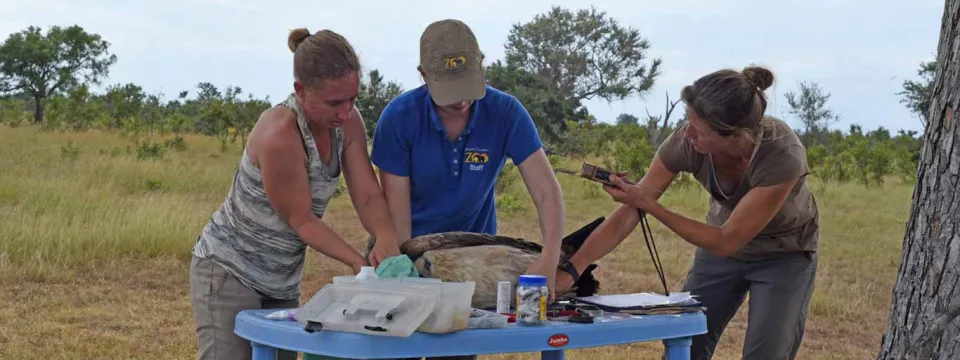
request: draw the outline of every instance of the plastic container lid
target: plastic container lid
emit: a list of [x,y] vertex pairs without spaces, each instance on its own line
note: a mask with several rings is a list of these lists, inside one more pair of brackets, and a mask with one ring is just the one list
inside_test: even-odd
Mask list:
[[540,275],[520,275],[518,285],[521,286],[546,286],[547,282],[547,277]]
[[402,285],[398,282],[389,287],[384,284],[361,284],[329,284],[323,287],[307,302],[295,311],[294,318],[305,327],[313,322],[322,325],[322,331],[337,331],[381,336],[408,337],[417,330],[436,309],[440,298],[439,287],[429,288],[423,285],[411,283]]

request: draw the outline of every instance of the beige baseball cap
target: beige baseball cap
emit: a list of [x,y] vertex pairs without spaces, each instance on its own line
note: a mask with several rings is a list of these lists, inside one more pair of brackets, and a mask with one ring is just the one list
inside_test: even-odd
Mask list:
[[434,101],[441,106],[450,105],[461,101],[478,100],[485,96],[485,82],[482,64],[482,55],[476,37],[470,28],[461,21],[450,19],[433,22],[426,28],[421,37],[420,46],[420,66],[425,75],[425,80],[429,91]]

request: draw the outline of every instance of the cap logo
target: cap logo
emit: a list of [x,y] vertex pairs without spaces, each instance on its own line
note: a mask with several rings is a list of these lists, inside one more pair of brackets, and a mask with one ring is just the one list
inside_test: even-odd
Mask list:
[[455,72],[460,71],[464,69],[467,61],[466,57],[462,55],[458,55],[444,58],[444,66],[446,71]]

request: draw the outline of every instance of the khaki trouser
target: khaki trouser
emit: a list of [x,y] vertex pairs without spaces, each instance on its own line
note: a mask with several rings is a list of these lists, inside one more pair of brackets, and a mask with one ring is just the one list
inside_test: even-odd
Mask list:
[[789,253],[771,260],[752,262],[745,262],[726,257],[714,256],[698,248],[683,290],[697,296],[706,308],[708,333],[694,337],[691,352],[691,360],[704,360],[711,359],[717,344],[728,323],[734,317],[749,292],[749,309],[747,329],[742,352],[742,360],[789,360],[795,358],[804,335],[805,323],[815,282],[818,258],[816,253]]
[[[240,311],[248,309],[293,308],[298,307],[298,299],[288,300],[279,300],[266,297],[242,284],[222,267],[211,260],[194,256],[191,263],[190,278],[190,292],[199,346],[199,360],[249,360],[252,356],[252,348],[250,342],[234,334],[235,318]],[[282,350],[277,353],[279,360],[294,360],[298,357],[296,352]]]

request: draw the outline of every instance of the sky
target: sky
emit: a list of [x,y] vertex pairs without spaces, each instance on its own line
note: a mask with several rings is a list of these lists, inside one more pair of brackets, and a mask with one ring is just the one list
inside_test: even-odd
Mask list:
[[573,0],[535,1],[499,0],[448,0],[284,1],[230,0],[102,1],[80,0],[0,0],[0,35],[6,36],[32,25],[41,27],[79,25],[111,42],[110,52],[119,58],[103,84],[136,83],[151,93],[161,93],[171,99],[184,89],[195,95],[196,83],[209,82],[221,88],[238,85],[244,92],[276,103],[292,91],[292,54],[285,44],[289,30],[303,26],[314,32],[326,28],[343,34],[358,51],[364,70],[376,69],[408,90],[421,85],[416,68],[419,57],[419,38],[424,28],[433,21],[449,18],[462,20],[472,28],[489,62],[501,59],[511,26],[529,21],[555,4],[572,10],[594,6],[627,27],[635,28],[651,45],[647,56],[662,58],[662,73],[649,93],[618,101],[591,100],[584,103],[600,122],[613,122],[620,113],[631,113],[643,118],[647,111],[655,115],[664,112],[665,94],[677,100],[681,88],[707,73],[724,68],[740,69],[751,64],[767,66],[776,74],[775,85],[766,91],[772,99],[768,112],[798,127],[800,121],[788,113],[784,93],[797,90],[799,81],[817,81],[831,96],[826,105],[842,117],[832,126],[846,131],[853,122],[868,130],[882,126],[891,130],[922,130],[919,118],[898,101],[904,79],[916,79],[920,62],[935,59],[944,5],[943,0],[886,0],[864,1],[820,0],[791,1],[727,0],[597,0],[590,3]]

